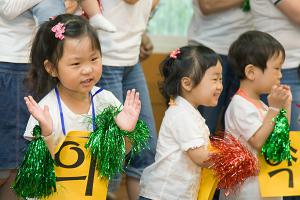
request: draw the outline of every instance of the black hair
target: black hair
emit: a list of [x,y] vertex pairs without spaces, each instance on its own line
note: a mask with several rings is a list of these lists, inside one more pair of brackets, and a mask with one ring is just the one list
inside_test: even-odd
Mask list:
[[[64,45],[66,38],[79,38],[86,35],[91,39],[92,48],[99,50],[101,54],[101,48],[99,40],[96,31],[89,24],[87,20],[79,16],[74,15],[70,14],[63,14],[59,15],[53,19],[45,22],[40,26],[34,38],[31,50],[30,55],[31,68],[25,80],[25,83],[34,97],[38,100],[40,99],[52,89],[60,81],[55,77],[49,75],[44,66],[44,62],[47,60],[53,64],[57,68],[58,63],[60,59],[63,55]],[[51,29],[59,23],[61,23],[65,26],[65,31],[63,34],[65,38],[61,40],[55,37],[55,33]]]
[[273,57],[273,56],[277,56],[282,55],[283,61],[285,58],[285,51],[283,46],[273,37],[267,33],[259,31],[247,31],[239,36],[237,40],[233,42],[230,47],[228,55],[229,63],[232,69],[239,80],[242,80],[246,78],[245,71],[245,67],[250,64],[251,64],[259,68],[263,71],[267,68],[267,61]]
[[192,81],[194,87],[198,85],[202,79],[207,69],[217,64],[217,62],[221,60],[219,56],[211,49],[203,45],[199,45],[197,46],[187,46],[179,48],[180,53],[177,53],[176,58],[173,58],[169,55],[164,59],[160,65],[160,72],[163,78],[163,79],[159,84],[160,91],[168,104],[170,98],[174,98],[181,94],[181,79],[184,77],[189,77]]

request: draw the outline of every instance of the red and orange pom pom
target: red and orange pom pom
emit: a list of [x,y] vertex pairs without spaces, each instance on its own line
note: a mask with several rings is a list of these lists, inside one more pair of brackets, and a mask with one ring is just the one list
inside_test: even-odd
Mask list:
[[237,187],[241,185],[246,179],[252,176],[256,176],[258,174],[259,168],[258,160],[249,150],[230,134],[224,134],[224,139],[216,138],[211,139],[211,145],[213,149],[213,152],[208,162],[212,163],[211,167],[214,171],[215,175],[219,180],[218,188],[227,190],[228,193],[237,189]]

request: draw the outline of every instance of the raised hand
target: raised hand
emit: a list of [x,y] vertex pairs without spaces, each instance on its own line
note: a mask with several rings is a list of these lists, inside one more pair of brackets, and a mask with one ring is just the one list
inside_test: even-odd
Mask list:
[[268,96],[268,102],[270,107],[278,108],[279,109],[284,108],[285,105],[289,98],[291,98],[291,94],[289,88],[287,86],[279,85],[281,86],[274,85],[271,90],[270,94]]
[[48,106],[44,106],[44,108],[41,108],[33,98],[32,96],[26,96],[28,97],[24,97],[25,102],[27,106],[28,110],[34,118],[38,121],[42,131],[42,135],[46,137],[47,136],[48,136],[52,133],[53,129],[53,122],[51,116],[49,112],[49,108]]
[[135,89],[130,90],[132,91],[128,90],[127,93],[126,98],[124,103],[123,110],[117,115],[115,120],[119,128],[123,130],[130,131],[134,130],[136,124],[140,113],[141,107],[141,103],[139,97],[139,93],[135,91]]

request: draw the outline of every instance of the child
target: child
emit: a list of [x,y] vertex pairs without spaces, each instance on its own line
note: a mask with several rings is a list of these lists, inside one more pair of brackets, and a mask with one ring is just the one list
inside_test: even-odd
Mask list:
[[[89,18],[89,21],[92,26],[97,29],[101,29],[105,31],[114,32],[116,31],[116,27],[103,17],[101,9],[102,9],[101,4],[101,0],[72,0],[77,2],[82,8]],[[40,24],[49,19],[49,17],[55,16],[59,14],[65,13],[65,9],[64,0],[42,0],[41,2],[36,5],[31,9],[34,17],[36,18],[36,21]]]
[[[283,108],[287,110],[287,117],[290,118],[290,109],[292,96],[288,85],[280,85],[280,79],[282,78],[281,67],[285,58],[285,52],[283,46],[275,39],[267,33],[256,31],[249,31],[241,35],[231,46],[229,52],[229,59],[235,73],[240,81],[240,87],[238,91],[233,97],[225,114],[225,131],[231,134],[242,142],[246,144],[247,148],[256,155],[259,153],[266,140],[274,128],[275,124],[271,121],[278,114],[279,110]],[[224,195],[225,191],[221,191],[220,200],[227,199],[257,200],[262,199],[259,188],[258,177],[252,177],[247,180],[236,193],[231,194],[227,197]],[[261,94],[268,94],[268,101],[269,107],[260,100]],[[282,199],[280,197],[267,199]]]
[[212,50],[204,46],[186,46],[172,52],[161,64],[161,73],[163,77],[163,81],[161,87],[161,92],[170,105],[166,112],[160,130],[156,152],[155,162],[144,170],[141,179],[141,183],[140,199],[167,200],[171,199],[192,200],[197,199],[201,168],[209,166],[205,162],[208,158],[209,130],[203,118],[196,108],[200,105],[211,106],[216,106],[220,95],[222,91],[222,67],[218,55]]
[[[95,87],[101,76],[102,72],[101,49],[97,34],[83,17],[67,14],[57,16],[55,19],[42,24],[38,31],[33,43],[31,53],[31,59],[32,65],[27,82],[37,99],[43,97],[39,104],[30,96],[24,98],[29,111],[31,115],[24,134],[25,138],[32,139],[32,131],[35,125],[39,124],[43,136],[51,154],[54,155],[54,149],[64,139],[68,132],[76,130],[92,132],[93,128],[87,119],[94,119],[96,114],[100,112],[105,108],[111,105],[119,107],[120,103],[117,99],[111,92]],[[141,104],[139,98],[139,93],[133,90],[127,92],[127,96],[122,111],[115,118],[115,122],[121,130],[132,131],[135,127],[140,112]]]

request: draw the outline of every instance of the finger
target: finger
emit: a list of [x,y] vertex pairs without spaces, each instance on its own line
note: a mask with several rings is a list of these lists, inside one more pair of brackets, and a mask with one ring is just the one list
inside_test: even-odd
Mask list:
[[34,100],[32,96],[29,96],[29,99],[33,106],[38,106],[37,102]]
[[129,95],[128,101],[128,105],[131,106],[133,105],[136,92],[135,89],[132,89]]
[[135,109],[134,107],[135,110],[138,114],[139,116],[141,109],[141,102],[142,101],[138,100],[135,105]]
[[138,104],[139,100],[140,102],[139,92],[136,92],[134,98],[134,103],[133,101],[134,107]]
[[44,107],[44,112],[46,116],[50,116],[49,108],[46,104]]
[[130,93],[130,90],[127,90],[126,99],[125,97],[124,106],[125,107],[129,106],[128,105],[128,101]]

